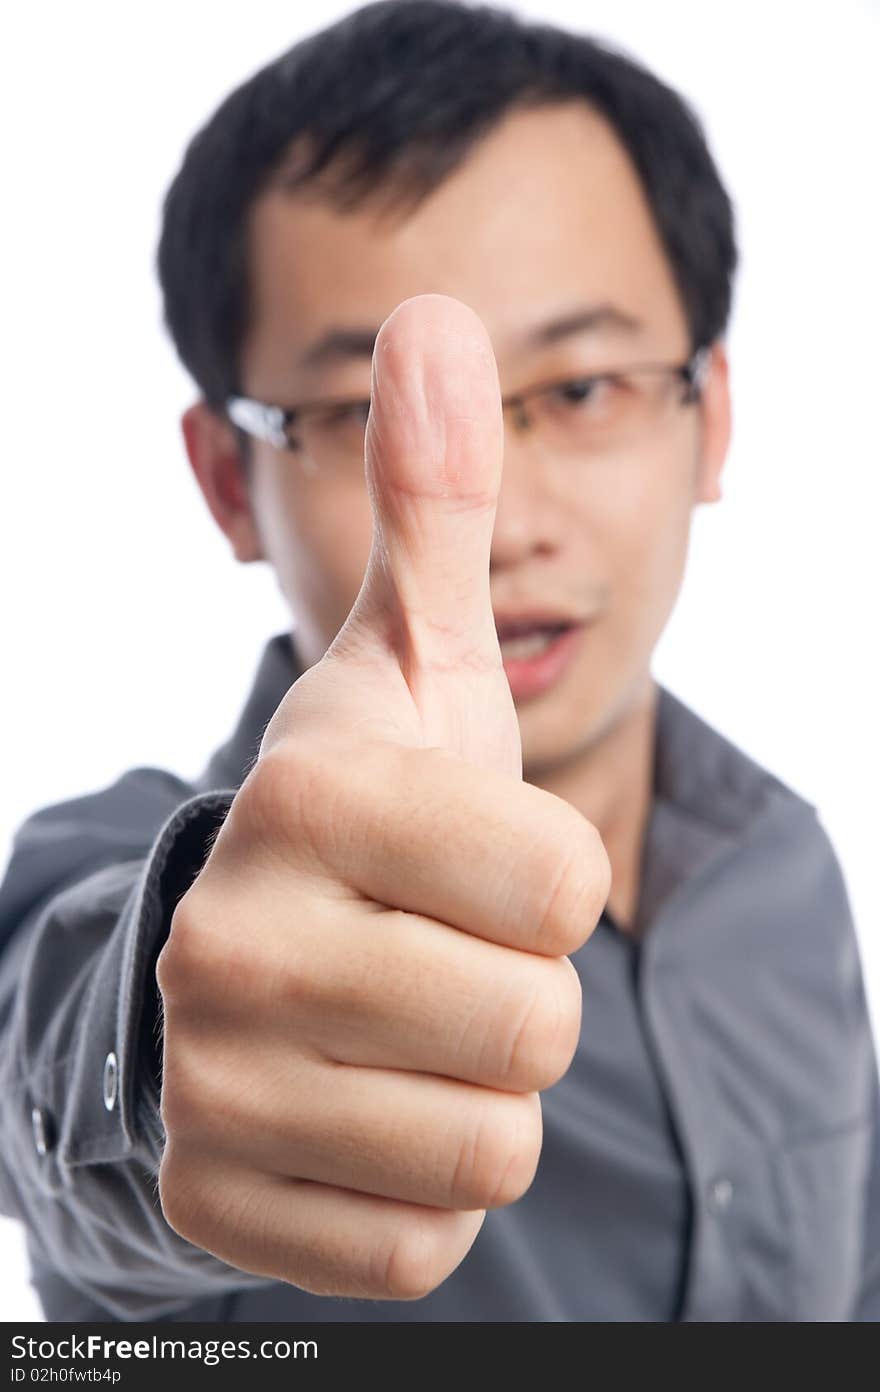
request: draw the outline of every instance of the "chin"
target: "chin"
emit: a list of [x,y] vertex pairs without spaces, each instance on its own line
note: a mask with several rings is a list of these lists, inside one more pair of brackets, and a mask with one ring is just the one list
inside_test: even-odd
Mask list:
[[540,702],[530,702],[517,706],[522,746],[524,778],[562,767],[584,754],[596,740],[603,727],[603,712],[596,702],[596,693],[594,689],[563,701],[550,699]]
[[516,705],[521,735],[524,777],[529,779],[561,769],[586,757],[633,708],[639,705],[646,681],[643,672],[635,680],[624,670],[603,670],[592,663],[590,671],[571,672],[570,679],[540,699],[521,702]]

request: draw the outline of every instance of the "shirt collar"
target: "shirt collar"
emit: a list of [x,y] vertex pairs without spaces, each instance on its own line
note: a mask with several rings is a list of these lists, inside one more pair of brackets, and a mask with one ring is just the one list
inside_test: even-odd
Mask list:
[[265,646],[248,696],[235,729],[229,738],[212,756],[196,783],[198,790],[237,789],[256,761],[264,731],[286,691],[303,674],[305,667],[296,650],[294,635],[288,632],[275,635]]
[[633,935],[639,937],[679,890],[736,846],[766,808],[770,790],[784,788],[780,781],[717,731],[659,682],[655,733],[652,802],[643,844],[639,901]]

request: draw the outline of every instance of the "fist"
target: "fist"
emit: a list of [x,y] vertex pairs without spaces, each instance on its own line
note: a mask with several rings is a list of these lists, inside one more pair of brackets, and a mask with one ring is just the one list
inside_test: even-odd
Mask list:
[[421,1298],[448,1277],[473,1244],[487,1211],[521,1199],[535,1175],[542,1140],[540,1094],[568,1069],[581,1029],[580,986],[568,957],[594,929],[610,889],[609,863],[595,828],[564,801],[523,781],[518,722],[501,660],[490,598],[489,553],[502,466],[503,428],[497,373],[489,338],[474,312],[445,296],[425,295],[403,302],[382,326],[374,350],[365,475],[373,513],[373,544],[364,580],[351,613],[322,660],[291,686],[266,729],[257,762],[240,789],[201,873],[178,906],[156,972],[164,1008],[162,1115],[167,1139],[158,1180],[165,1220],[182,1236],[234,1266],[321,1294],[401,1299]]

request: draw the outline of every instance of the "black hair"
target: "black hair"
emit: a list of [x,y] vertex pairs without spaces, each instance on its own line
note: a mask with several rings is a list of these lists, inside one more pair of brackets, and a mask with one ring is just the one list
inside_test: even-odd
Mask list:
[[512,109],[581,98],[608,121],[632,159],[643,186],[683,304],[694,349],[722,335],[729,317],[736,252],[732,207],[706,143],[699,120],[683,98],[638,63],[604,43],[547,25],[528,22],[503,9],[448,0],[379,0],[304,39],[233,91],[191,141],[165,199],[158,262],[166,321],[181,359],[210,405],[219,410],[228,396],[240,390],[239,356],[248,325],[248,219],[254,201],[270,182],[312,191],[344,210],[378,195],[419,202],[455,169],[481,137]]

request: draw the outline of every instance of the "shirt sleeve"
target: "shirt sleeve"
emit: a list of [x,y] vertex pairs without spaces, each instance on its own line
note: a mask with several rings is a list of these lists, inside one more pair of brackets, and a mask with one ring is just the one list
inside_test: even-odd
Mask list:
[[825,903],[828,918],[842,939],[841,960],[845,965],[840,976],[844,987],[840,1002],[841,1018],[847,1022],[850,1046],[848,1071],[859,1102],[859,1115],[865,1117],[863,1158],[858,1165],[862,1215],[859,1236],[860,1252],[857,1283],[847,1318],[849,1322],[875,1322],[880,1320],[880,1071],[878,1067],[877,1043],[872,1026],[861,949],[841,865],[824,827],[821,831],[826,871],[823,883],[827,888],[827,901],[817,896],[818,902]]
[[[106,794],[93,796],[100,815],[83,800],[38,813],[18,831],[0,898],[0,1048],[0,1210],[24,1223],[32,1261],[42,1270],[55,1273],[117,1319],[148,1320],[174,1313],[200,1299],[268,1282],[226,1264],[181,1238],[165,1222],[158,1199],[157,1176],[164,1140],[159,1112],[160,1063],[159,1000],[154,970],[176,904],[200,870],[235,793],[230,791],[193,795],[172,809],[140,854],[131,854],[139,837],[114,825],[114,801]],[[141,808],[157,790],[141,783]]]
[[855,1170],[861,1192],[860,1250],[857,1283],[847,1319],[851,1322],[880,1321],[880,1082],[877,1053],[868,1000],[861,949],[841,865],[827,832],[819,821],[821,840],[816,862],[825,866],[820,888],[813,901],[822,907],[840,942],[840,1019],[846,1022],[848,1045],[847,1057],[848,1085],[852,1086],[854,1099],[858,1097],[858,1115],[864,1117],[864,1149],[859,1145],[860,1158]]
[[871,1154],[865,1198],[865,1215],[861,1285],[852,1318],[854,1322],[880,1322],[880,1079],[875,1048],[872,1090],[872,1133]]

